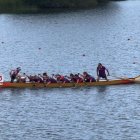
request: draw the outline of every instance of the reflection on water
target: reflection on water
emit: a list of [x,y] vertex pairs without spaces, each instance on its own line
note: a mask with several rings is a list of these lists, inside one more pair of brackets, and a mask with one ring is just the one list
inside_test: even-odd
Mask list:
[[[35,74],[42,73],[46,71],[50,74],[53,73],[58,73],[63,74],[88,72],[96,77],[96,67],[99,62],[102,62],[109,70],[111,75],[115,75],[118,77],[133,77],[139,74],[139,63],[140,57],[139,53],[140,47],[140,28],[139,24],[140,18],[139,9],[140,5],[140,1],[124,1],[122,2],[113,2],[108,5],[89,10],[80,10],[80,11],[40,14],[13,15],[3,14],[0,15],[0,49],[1,47],[0,56],[1,56],[0,65],[1,73],[4,73],[5,79],[9,79],[9,70],[16,67],[21,66],[24,73]],[[93,140],[100,139],[104,140],[121,139],[127,140],[130,139],[140,139],[139,125],[140,111],[139,107],[140,99],[139,91],[140,89],[139,85],[124,85],[122,86],[98,87],[55,89],[0,89],[0,139],[21,139],[58,140]]]
[[101,93],[106,91],[107,89],[107,87],[105,86],[101,86],[97,88],[98,92]]

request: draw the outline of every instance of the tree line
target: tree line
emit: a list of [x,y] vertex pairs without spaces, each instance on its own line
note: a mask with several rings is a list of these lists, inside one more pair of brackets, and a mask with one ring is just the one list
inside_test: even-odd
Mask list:
[[20,11],[29,10],[29,11],[46,9],[51,8],[84,8],[93,7],[97,5],[98,3],[103,2],[107,2],[110,0],[0,0],[0,11],[6,11],[10,10],[11,11],[18,10]]

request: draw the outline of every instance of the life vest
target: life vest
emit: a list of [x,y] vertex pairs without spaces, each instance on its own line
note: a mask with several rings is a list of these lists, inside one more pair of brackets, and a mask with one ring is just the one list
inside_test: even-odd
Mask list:
[[105,75],[105,67],[103,66],[98,68],[99,74],[100,75]]
[[11,76],[16,76],[19,72],[16,70],[11,70],[10,75]]

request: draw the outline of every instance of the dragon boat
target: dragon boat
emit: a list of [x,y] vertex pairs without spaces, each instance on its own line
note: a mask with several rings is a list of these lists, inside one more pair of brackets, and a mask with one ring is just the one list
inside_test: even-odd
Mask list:
[[0,82],[0,88],[63,88],[78,87],[87,87],[102,86],[117,85],[129,84],[140,83],[140,76],[138,76],[134,78],[123,78],[106,81],[102,81],[104,80],[97,82],[91,82],[75,83],[71,82],[73,83],[49,83],[51,84],[45,83],[36,83],[30,82],[22,83],[18,83],[16,82],[12,83],[8,81]]

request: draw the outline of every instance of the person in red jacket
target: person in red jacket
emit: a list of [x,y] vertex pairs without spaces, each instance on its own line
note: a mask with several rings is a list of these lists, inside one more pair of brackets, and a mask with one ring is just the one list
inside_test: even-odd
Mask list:
[[[102,78],[103,78],[108,81],[107,77],[108,75],[109,77],[109,72],[107,68],[100,63],[99,62],[97,69],[97,78],[98,76],[97,81],[99,81],[101,77]],[[107,75],[106,74],[107,71]]]

